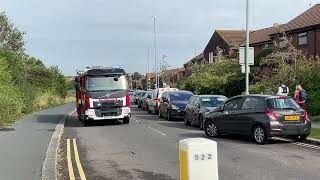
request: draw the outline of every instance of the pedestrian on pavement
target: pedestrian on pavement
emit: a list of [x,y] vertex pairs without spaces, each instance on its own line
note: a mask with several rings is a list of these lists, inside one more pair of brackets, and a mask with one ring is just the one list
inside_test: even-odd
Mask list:
[[295,87],[297,88],[296,89],[294,94],[294,98],[297,103],[303,108],[305,109],[307,97],[307,93],[306,92],[302,87],[303,86],[299,85]]
[[280,82],[280,87],[279,85],[277,95],[282,96],[288,96],[289,92],[289,88],[282,82]]

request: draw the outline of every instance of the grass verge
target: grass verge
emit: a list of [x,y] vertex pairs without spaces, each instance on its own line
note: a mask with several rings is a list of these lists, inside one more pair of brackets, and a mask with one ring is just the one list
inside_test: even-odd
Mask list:
[[310,121],[316,122],[320,122],[320,115],[318,116],[314,116],[310,118],[312,120]]
[[320,139],[320,129],[316,128],[312,128],[311,131],[310,137],[318,139]]

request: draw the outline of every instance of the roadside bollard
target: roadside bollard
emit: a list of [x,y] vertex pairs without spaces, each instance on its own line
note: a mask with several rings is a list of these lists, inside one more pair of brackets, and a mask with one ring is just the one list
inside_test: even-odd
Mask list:
[[179,141],[179,149],[180,171],[180,180],[218,180],[218,163],[217,144],[216,142],[208,139],[202,138],[192,138]]

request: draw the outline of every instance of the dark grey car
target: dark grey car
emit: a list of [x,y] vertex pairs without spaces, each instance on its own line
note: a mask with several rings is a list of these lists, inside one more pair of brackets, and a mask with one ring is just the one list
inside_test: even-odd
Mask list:
[[186,106],[185,115],[184,119],[185,125],[200,125],[200,129],[203,129],[203,118],[207,112],[211,111],[215,109],[227,100],[227,97],[220,95],[194,95],[190,100]]
[[266,144],[271,137],[280,136],[285,136],[298,141],[304,141],[310,133],[311,126],[311,122],[308,117],[308,113],[299,106],[292,98],[288,97],[263,95],[245,95],[243,96],[237,96],[227,101],[217,109],[207,114],[205,118],[204,130],[207,136],[212,137],[217,137],[222,134],[242,134],[251,136],[256,143],[261,144]]

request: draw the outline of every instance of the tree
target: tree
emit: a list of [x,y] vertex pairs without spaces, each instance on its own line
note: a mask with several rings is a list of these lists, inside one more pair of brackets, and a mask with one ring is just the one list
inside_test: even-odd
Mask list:
[[138,80],[142,78],[144,76],[142,75],[138,72],[134,72],[132,76],[132,80]]
[[23,39],[23,37],[25,33],[20,31],[10,22],[5,13],[0,13],[0,48],[6,49],[16,54],[23,55],[25,51],[24,45],[25,43]]

